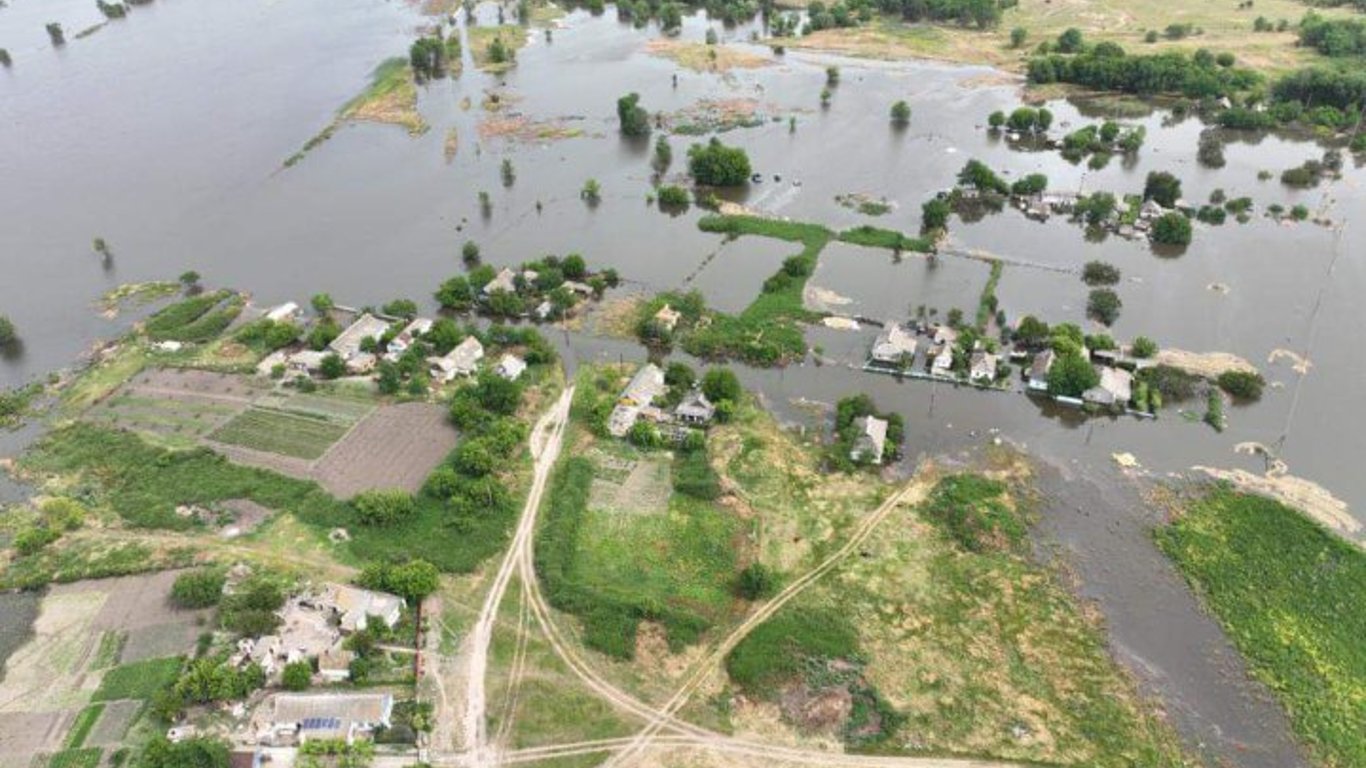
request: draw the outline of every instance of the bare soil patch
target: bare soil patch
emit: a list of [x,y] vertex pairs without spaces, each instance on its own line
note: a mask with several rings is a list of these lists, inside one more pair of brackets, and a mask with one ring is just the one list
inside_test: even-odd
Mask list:
[[447,421],[445,410],[437,405],[422,403],[407,403],[382,407],[363,420],[317,462],[311,473],[312,478],[338,498],[348,498],[363,490],[378,488],[401,488],[416,492],[430,473],[454,448],[457,442],[457,432]]

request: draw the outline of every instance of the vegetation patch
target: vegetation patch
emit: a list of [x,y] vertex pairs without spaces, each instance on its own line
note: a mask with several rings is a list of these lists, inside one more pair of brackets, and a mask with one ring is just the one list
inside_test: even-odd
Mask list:
[[98,688],[92,696],[92,701],[97,702],[120,700],[147,700],[176,681],[183,666],[183,659],[176,657],[152,659],[118,666],[105,673]]
[[154,341],[171,341],[201,343],[214,339],[226,329],[241,311],[245,304],[244,298],[228,290],[220,290],[188,298],[164,308],[150,317],[144,327],[147,336]]
[[253,407],[239,414],[209,435],[209,439],[222,443],[237,445],[251,449],[311,460],[319,458],[348,431],[349,425],[337,423],[326,419],[283,410]]
[[1326,766],[1348,766],[1366,762],[1366,732],[1359,726],[1366,693],[1366,606],[1359,597],[1366,593],[1366,554],[1287,506],[1272,500],[1219,488],[1188,507],[1175,522],[1156,532],[1157,542],[1217,616],[1256,674],[1284,704],[1296,732]]
[[82,709],[75,718],[64,742],[66,749],[71,750],[78,749],[82,747],[98,719],[104,711],[104,703],[100,702],[88,706]]
[[395,57],[384,61],[376,68],[366,89],[339,109],[334,120],[321,131],[307,141],[299,151],[285,160],[284,167],[291,167],[303,159],[306,154],[328,140],[342,124],[348,121],[361,121],[394,124],[406,128],[410,135],[420,135],[430,128],[417,109],[417,91],[414,77],[408,59]]
[[43,765],[47,768],[95,768],[99,766],[102,755],[102,749],[93,747],[81,749],[66,749],[49,755]]
[[725,72],[736,69],[754,69],[768,66],[774,63],[770,57],[732,46],[707,44],[670,38],[658,38],[647,42],[645,49],[649,54],[669,59],[685,68],[700,72]]

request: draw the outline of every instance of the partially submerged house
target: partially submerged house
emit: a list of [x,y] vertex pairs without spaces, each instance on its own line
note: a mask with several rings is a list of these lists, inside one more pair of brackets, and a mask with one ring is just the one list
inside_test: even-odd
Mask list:
[[618,437],[624,437],[639,419],[642,409],[651,406],[654,400],[663,394],[666,390],[663,371],[653,363],[647,363],[638,370],[619,396],[617,404],[609,416],[608,430],[611,435]]
[[870,364],[888,368],[903,369],[910,366],[914,359],[917,347],[917,341],[914,335],[898,323],[889,323],[877,337],[870,351]]
[[368,313],[364,313],[349,326],[328,345],[328,349],[346,361],[361,353],[361,346],[367,338],[378,342],[388,330],[389,323]]
[[938,351],[932,354],[931,361],[930,372],[932,376],[943,378],[953,378],[953,348],[949,345],[944,345],[938,349]]
[[850,458],[855,461],[866,461],[873,464],[881,464],[884,456],[888,421],[874,416],[864,416],[856,419],[853,424],[858,433],[850,451]]
[[496,292],[516,293],[517,289],[516,282],[516,274],[509,268],[505,267],[498,272],[493,279],[483,286],[482,290],[483,296],[489,296]]
[[1118,368],[1103,366],[1096,367],[1101,377],[1098,385],[1085,391],[1082,397],[1083,401],[1090,404],[1101,406],[1113,406],[1126,407],[1132,397],[1132,375],[1129,371]]
[[674,309],[669,305],[665,303],[655,314],[653,319],[659,326],[666,330],[671,331],[675,329],[682,316],[680,312]]
[[983,350],[977,350],[972,353],[969,363],[969,380],[974,383],[983,384],[990,384],[996,380],[998,365],[998,355]]
[[443,383],[449,382],[458,376],[472,376],[477,370],[478,362],[484,357],[485,351],[481,342],[475,336],[469,336],[444,356],[427,358],[430,368],[431,377],[436,381]]
[[705,425],[710,423],[715,415],[715,407],[701,390],[692,390],[675,409],[674,416],[682,423],[694,425]]
[[1030,391],[1043,392],[1048,391],[1048,375],[1056,358],[1056,353],[1051,349],[1045,349],[1034,356],[1027,374],[1027,386]]

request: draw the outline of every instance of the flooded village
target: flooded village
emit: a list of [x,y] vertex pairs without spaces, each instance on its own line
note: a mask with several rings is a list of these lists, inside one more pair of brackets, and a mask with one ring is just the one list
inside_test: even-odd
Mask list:
[[506,2],[0,1],[0,737],[0,768],[228,766],[807,765],[1345,766],[1363,764],[1360,633],[1366,626],[1366,484],[1350,458],[1366,453],[1365,359],[1357,353],[1365,250],[1360,3],[973,2],[830,3]]

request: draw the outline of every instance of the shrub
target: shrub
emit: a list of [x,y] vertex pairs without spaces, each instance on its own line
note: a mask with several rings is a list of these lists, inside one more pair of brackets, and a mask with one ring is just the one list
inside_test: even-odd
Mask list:
[[13,545],[18,553],[22,556],[27,556],[35,554],[59,539],[61,535],[57,530],[43,526],[35,526],[24,529],[14,537]]
[[651,129],[648,111],[639,105],[639,94],[633,92],[618,99],[617,106],[617,112],[620,124],[621,134],[628,136],[647,136]]
[[1134,357],[1142,359],[1150,358],[1158,352],[1158,345],[1152,340],[1145,336],[1139,336],[1133,340],[1131,347],[1131,353]]
[[1123,302],[1113,290],[1106,288],[1098,288],[1092,290],[1088,296],[1087,307],[1087,316],[1098,321],[1107,326],[1112,325],[1118,317]]
[[1191,242],[1192,234],[1192,226],[1189,219],[1184,215],[1178,212],[1167,212],[1153,222],[1152,231],[1152,238],[1154,242],[1166,245],[1187,245]]
[[228,768],[230,764],[230,751],[228,743],[220,739],[209,737],[194,737],[174,744],[162,735],[156,735],[148,744],[139,757],[136,764],[137,768]]
[[1259,400],[1264,390],[1265,381],[1259,373],[1239,370],[1230,370],[1220,374],[1217,379],[1218,386],[1237,400],[1252,401]]
[[224,594],[220,602],[220,622],[225,629],[243,636],[256,636],[270,633],[278,625],[279,619],[274,613],[284,605],[286,597],[285,590],[278,580],[266,574],[255,574],[239,584],[231,594]]
[[426,560],[414,559],[400,564],[375,563],[364,568],[357,580],[358,584],[366,588],[387,592],[400,596],[412,604],[419,603],[439,587],[439,570]]
[[310,686],[312,678],[312,667],[308,661],[299,661],[286,664],[283,669],[281,682],[283,687],[287,690],[296,692],[305,690]]
[[911,109],[907,102],[903,100],[899,100],[891,106],[890,114],[892,123],[899,126],[903,126],[909,123],[911,118]]
[[727,368],[711,368],[703,376],[701,387],[706,397],[714,403],[718,403],[724,400],[739,402],[743,394],[743,390],[738,378],[733,371]]
[[1176,203],[1181,197],[1181,181],[1171,173],[1160,171],[1155,171],[1148,174],[1145,182],[1144,193],[1144,199],[1150,199],[1167,208],[1175,207]]
[[1086,263],[1083,269],[1082,278],[1085,283],[1092,286],[1113,285],[1117,284],[1121,278],[1121,273],[1119,269],[1110,263],[1094,260]]
[[227,575],[219,568],[205,568],[185,572],[178,575],[172,586],[171,599],[179,607],[190,609],[201,609],[218,605],[223,596],[223,590]]
[[696,144],[689,148],[688,155],[689,172],[698,183],[717,187],[738,186],[745,184],[751,174],[750,162],[746,152],[740,148],[725,146],[715,137],[706,145]]
[[747,600],[753,601],[769,597],[776,593],[779,585],[779,579],[773,571],[761,563],[755,562],[743,569],[737,577],[736,586],[736,591],[739,596]]
[[668,185],[659,188],[657,194],[660,207],[685,207],[689,205],[690,201],[690,196],[687,190],[680,186],[674,185]]
[[409,520],[416,512],[416,502],[409,492],[399,489],[379,489],[360,492],[352,501],[359,522],[364,525],[380,527],[387,527]]
[[12,345],[19,339],[13,323],[7,316],[0,314],[0,347],[6,347]]

